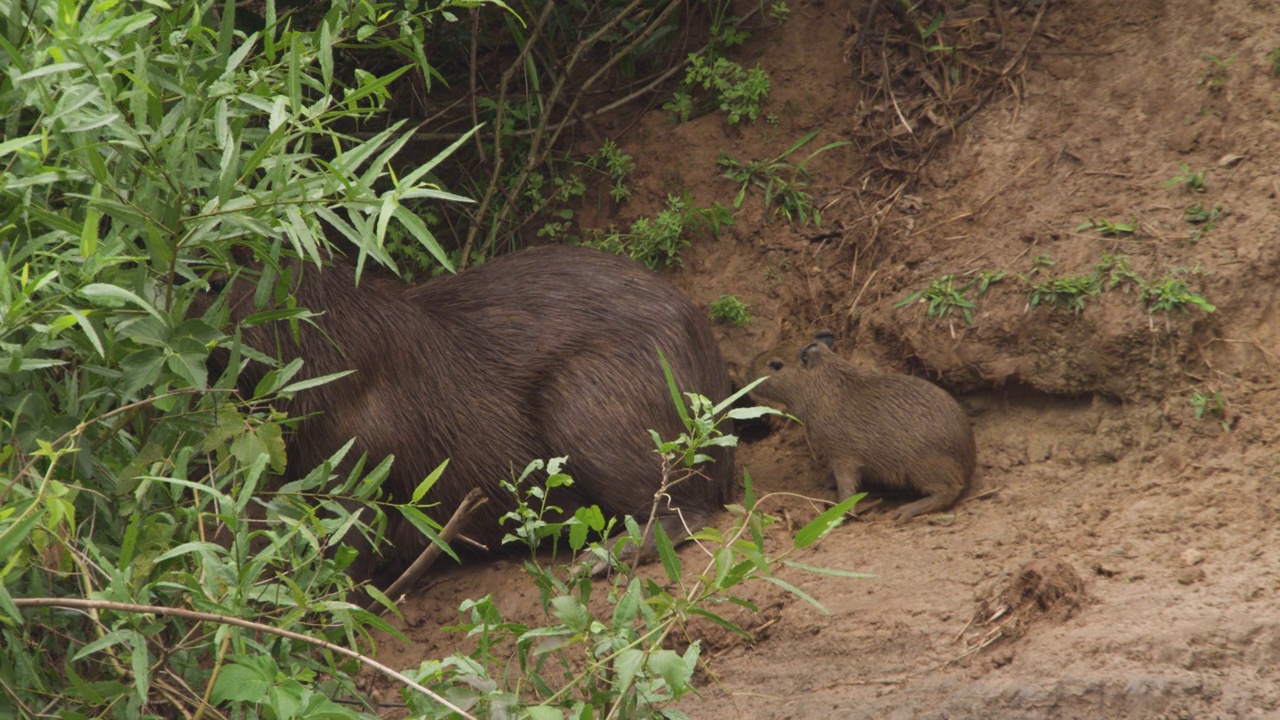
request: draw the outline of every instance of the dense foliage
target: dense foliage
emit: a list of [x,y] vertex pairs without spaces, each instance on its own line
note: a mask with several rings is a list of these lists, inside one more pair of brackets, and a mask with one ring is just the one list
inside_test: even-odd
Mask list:
[[[557,38],[563,48],[615,47],[626,71],[671,29],[676,2],[579,8],[599,24],[586,34],[561,12],[464,0],[424,9],[412,0],[387,4],[339,1],[292,16],[269,0],[252,16],[231,1],[0,0],[0,102],[7,108],[0,156],[0,714],[30,716],[348,716],[369,713],[351,679],[374,628],[395,632],[362,606],[365,598],[342,571],[352,558],[343,536],[379,532],[377,491],[390,459],[347,459],[351,473],[335,474],[351,444],[298,481],[278,486],[289,419],[272,409],[273,400],[309,390],[327,379],[296,380],[301,363],[282,364],[240,343],[210,281],[245,268],[234,260],[254,256],[262,269],[255,301],[285,307],[253,314],[244,323],[306,323],[310,311],[291,305],[280,260],[288,255],[323,264],[336,241],[363,266],[369,259],[395,268],[390,246],[430,270],[492,250],[512,234],[517,203],[484,217],[495,187],[528,187],[560,130],[541,115],[531,140],[510,122],[520,108],[555,106],[559,85],[545,104],[497,103],[489,117],[496,130],[477,150],[498,155],[465,246],[442,247],[430,230],[431,207],[464,201],[434,183],[438,164],[477,135],[463,128],[441,141],[427,162],[396,162],[417,129],[385,112],[408,77],[429,89],[446,77],[423,53],[429,38],[458,38],[462,14],[518,39],[517,63],[532,67],[537,38]],[[742,632],[708,608],[745,580],[770,576],[779,559],[765,554],[763,517],[750,494],[733,532],[698,536],[709,552],[707,568],[688,580],[668,543],[658,542],[671,589],[637,580],[624,566],[612,584],[613,618],[602,624],[589,614],[590,580],[565,583],[530,562],[527,569],[544,590],[547,629],[504,624],[484,598],[464,606],[464,630],[484,639],[473,653],[425,663],[413,675],[480,715],[676,717],[668,705],[689,689],[699,645],[677,655],[664,641],[693,614]],[[671,396],[686,418],[686,436],[655,439],[675,482],[687,481],[702,446],[735,442],[717,429],[729,407],[678,394]],[[586,516],[549,528],[539,511],[555,498],[539,497],[520,507],[513,536],[530,542],[565,529],[575,550],[586,547],[585,527],[602,529],[602,518]],[[236,392],[236,372],[249,357],[276,365],[246,398]],[[457,712],[402,675],[411,707],[432,717]],[[801,531],[791,549],[812,543],[837,522],[848,502]],[[601,170],[621,200],[629,159],[616,154]],[[654,266],[678,264],[679,229],[664,235]],[[631,252],[655,253],[646,226],[617,241]],[[504,141],[526,153],[515,178],[502,165]],[[506,639],[525,673],[510,677],[496,639]],[[208,358],[225,351],[227,372],[211,374]],[[351,510],[371,502],[377,512],[360,516]],[[624,523],[633,535],[641,534],[643,519]],[[559,679],[543,671],[558,657]]]
[[[431,13],[338,3],[308,31],[279,20],[270,1],[261,32],[237,31],[234,3],[190,2],[178,4],[15,0],[0,3],[0,102],[9,109],[0,146],[0,379],[0,502],[0,609],[4,617],[0,647],[1,707],[23,713],[145,715],[159,702],[179,708],[246,700],[245,687],[301,707],[331,706],[328,685],[346,683],[337,657],[306,652],[293,640],[149,614],[49,608],[19,612],[20,598],[66,597],[182,608],[271,622],[280,629],[322,627],[337,640],[356,641],[373,618],[345,603],[344,557],[324,550],[353,525],[335,502],[302,503],[305,493],[332,489],[327,466],[281,494],[254,493],[284,462],[281,420],[268,410],[272,397],[305,390],[308,383],[289,384],[298,366],[279,367],[239,409],[230,374],[212,378],[205,364],[212,347],[231,347],[233,369],[242,357],[213,310],[203,318],[187,311],[212,269],[229,267],[228,252],[236,246],[271,261],[287,251],[317,260],[325,256],[322,221],[365,254],[387,261],[379,241],[393,220],[440,258],[443,254],[421,221],[398,205],[407,198],[455,199],[425,181],[432,162],[394,178],[389,163],[409,137],[402,126],[357,133],[389,97],[387,85],[411,65],[378,76],[360,71],[339,79],[334,52],[375,33],[416,48]],[[336,491],[371,497],[384,467],[348,478]],[[300,308],[251,321],[306,318]]]

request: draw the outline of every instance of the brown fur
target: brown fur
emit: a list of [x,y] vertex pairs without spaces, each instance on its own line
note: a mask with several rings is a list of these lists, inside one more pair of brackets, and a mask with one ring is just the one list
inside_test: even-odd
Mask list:
[[[439,504],[423,510],[442,523],[472,487],[483,487],[492,499],[475,514],[464,532],[495,548],[506,531],[497,520],[514,505],[498,482],[514,478],[530,460],[568,454],[567,470],[576,483],[551,501],[571,514],[579,505],[598,504],[606,514],[647,516],[662,474],[649,429],[670,440],[684,431],[662,373],[656,350],[664,352],[680,388],[721,400],[732,390],[715,338],[703,314],[666,281],[630,260],[588,249],[547,246],[497,258],[474,269],[410,287],[366,274],[355,289],[352,269],[343,263],[322,272],[300,263],[291,263],[298,305],[320,312],[317,330],[302,323],[300,341],[295,346],[284,323],[244,329],[243,339],[252,347],[290,359],[305,357],[308,377],[354,369],[358,372],[317,390],[299,393],[286,409],[291,416],[310,415],[288,440],[289,472],[306,473],[352,437],[358,438],[356,448],[376,461],[391,453],[396,459],[385,486],[394,500],[405,501],[414,487],[446,457],[451,462],[425,501]],[[658,514],[665,530],[677,543],[730,500],[733,480],[733,450],[717,448],[706,474],[675,486]],[[424,548],[424,538],[395,512],[388,514],[388,570],[400,569]],[[251,313],[253,283],[242,281],[230,290],[233,320]],[[252,389],[266,368],[253,363],[240,379],[240,387]],[[374,566],[363,561],[352,574],[371,578]]]
[[750,368],[750,378],[770,377],[752,391],[758,399],[786,404],[788,411],[803,421],[813,443],[832,466],[841,500],[861,491],[865,481],[890,489],[917,492],[925,496],[898,509],[894,515],[901,520],[949,507],[971,482],[976,466],[976,446],[970,420],[953,397],[939,387],[917,377],[863,373],[839,357],[823,342],[808,342],[797,352],[770,351],[757,356]]

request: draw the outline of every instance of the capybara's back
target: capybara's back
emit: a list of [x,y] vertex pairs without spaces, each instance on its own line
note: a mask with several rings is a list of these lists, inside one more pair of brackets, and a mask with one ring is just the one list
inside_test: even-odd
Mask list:
[[[310,266],[296,286],[297,304],[322,312],[317,329],[303,328],[299,346],[284,338],[285,354],[305,357],[311,376],[355,368],[355,374],[298,397],[289,409],[292,415],[320,413],[304,422],[289,441],[291,469],[305,473],[352,436],[375,460],[392,453],[397,457],[386,485],[395,500],[404,501],[415,486],[446,457],[450,464],[426,500],[439,505],[425,511],[443,522],[472,487],[483,487],[491,499],[470,521],[465,534],[493,548],[506,531],[497,520],[513,506],[499,482],[515,478],[530,460],[565,455],[576,484],[550,501],[570,513],[583,504],[598,504],[606,514],[647,516],[663,477],[649,429],[669,440],[684,431],[665,381],[657,351],[662,350],[682,391],[697,392],[719,401],[732,391],[712,330],[701,312],[665,280],[632,261],[586,248],[546,247],[503,256],[455,276],[445,276],[408,289],[368,276],[354,289],[351,268],[342,264],[321,272]],[[698,528],[729,500],[733,483],[732,449],[716,448],[705,475],[676,485],[659,511],[666,531],[677,541]],[[392,566],[401,566],[424,548],[422,537],[405,521],[389,516],[387,556]],[[244,338],[257,349],[268,350],[280,331],[247,328]],[[251,388],[257,377],[248,372],[241,382]],[[364,564],[356,575],[371,575],[374,569]]]
[[909,376],[861,372],[830,351],[830,335],[823,335],[797,349],[764,352],[751,363],[751,377],[770,376],[752,392],[761,399],[781,403],[804,422],[811,439],[832,466],[841,500],[861,490],[864,482],[923,494],[923,498],[899,508],[894,515],[902,520],[950,506],[971,482],[976,466],[976,447],[971,423],[961,407],[946,391],[922,379]]

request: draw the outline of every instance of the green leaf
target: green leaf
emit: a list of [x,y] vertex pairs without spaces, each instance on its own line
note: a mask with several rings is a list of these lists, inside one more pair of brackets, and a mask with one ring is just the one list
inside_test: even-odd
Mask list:
[[667,534],[661,522],[655,522],[653,527],[655,544],[664,569],[669,580],[673,583],[679,583],[682,573],[682,563],[676,552],[673,544]]
[[449,463],[449,459],[447,457],[415,488],[410,501],[415,504],[419,503],[426,494],[435,484]]
[[583,632],[588,629],[591,619],[589,611],[577,598],[563,595],[552,599],[551,605],[555,616],[567,627],[575,632]]
[[639,650],[632,648],[626,648],[619,652],[614,661],[615,677],[612,689],[615,694],[624,694],[630,689],[639,670],[644,666],[645,654]]
[[570,547],[575,551],[581,550],[587,543],[587,537],[591,531],[599,532],[605,528],[605,518],[598,506],[593,505],[585,507],[581,507],[575,511],[574,518],[576,522],[569,525],[569,539]]
[[703,617],[720,626],[748,640],[755,640],[752,635],[734,623],[721,616],[699,607],[690,607],[689,613]]
[[347,370],[304,380],[294,383],[289,384],[280,390],[281,393],[293,393],[330,383],[347,376],[355,372],[354,370]]
[[[0,582],[0,609],[12,619],[15,625],[22,625],[24,621],[20,610],[6,588],[3,582]],[[19,558],[18,554],[9,556],[11,564]],[[2,580],[7,573],[8,567],[4,571],[0,571],[0,580]]]
[[447,255],[426,225],[418,216],[401,206],[396,206],[392,213],[393,217],[397,219],[432,256],[441,266],[451,273],[456,272]]
[[95,203],[101,198],[102,188],[101,184],[95,183],[92,189],[80,237],[81,243],[81,256],[87,259],[92,258],[97,250],[97,246],[101,213]]
[[791,567],[809,572],[820,574],[859,579],[868,579],[878,577],[873,574],[855,572],[829,568],[818,567],[788,560],[783,560],[786,566]]
[[123,389],[125,395],[132,395],[145,386],[156,383],[159,379],[161,371],[165,363],[165,356],[160,350],[153,348],[146,348],[127,355],[121,360],[120,367],[124,374],[125,385]]
[[131,303],[144,310],[163,324],[166,318],[149,303],[127,289],[114,285],[103,283],[92,283],[80,289],[80,293],[85,297],[107,307],[120,307],[119,303]]
[[151,680],[149,656],[146,639],[140,631],[129,631],[129,643],[132,647],[131,660],[134,688],[138,699],[142,702],[146,702]]
[[439,535],[440,525],[428,517],[417,508],[411,505],[405,505],[397,508],[406,519],[425,537],[432,543],[438,546],[448,557],[460,562],[456,553]]
[[799,588],[785,581],[773,576],[763,576],[762,579],[778,586],[797,596],[811,604],[824,614],[831,614],[823,605]]
[[531,720],[564,720],[564,716],[560,710],[554,707],[540,706],[533,706],[525,708],[528,716]]
[[29,145],[39,142],[44,138],[40,135],[31,135],[12,139],[0,143],[0,158],[11,154]]
[[865,493],[858,493],[829,508],[812,521],[799,530],[794,537],[794,543],[797,548],[805,548],[812,545],[832,530],[842,524],[846,513],[859,501],[865,497]]
[[77,661],[94,654],[103,649],[115,646],[129,641],[132,636],[132,631],[125,629],[121,629],[106,634],[87,644],[74,654],[71,661]]
[[40,519],[41,513],[34,509],[35,499],[23,502],[10,504],[5,509],[11,511],[10,517],[17,516],[17,521],[0,531],[0,558],[9,558],[16,554],[20,545],[25,541],[35,525]]
[[686,663],[682,656],[671,650],[659,649],[650,654],[647,664],[649,671],[661,676],[667,683],[673,694],[677,696],[688,690],[688,682],[692,675],[692,669]]
[[220,703],[235,701],[254,703],[261,703],[266,697],[270,682],[254,669],[238,664],[222,666],[210,696],[211,702]]
[[656,348],[659,358],[673,403],[685,427],[689,427],[691,423],[689,415],[674,378],[671,368],[662,351],[661,348]]
[[629,630],[639,611],[642,600],[642,592],[639,580],[633,577],[629,583],[626,590],[619,598],[613,614],[612,625],[614,631],[621,634]]

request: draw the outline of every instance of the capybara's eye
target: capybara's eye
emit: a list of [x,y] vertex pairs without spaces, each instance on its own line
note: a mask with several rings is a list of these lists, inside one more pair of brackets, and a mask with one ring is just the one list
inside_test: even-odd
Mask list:
[[774,371],[780,371],[783,367],[783,362],[775,360],[769,362],[768,365],[769,368]]

